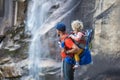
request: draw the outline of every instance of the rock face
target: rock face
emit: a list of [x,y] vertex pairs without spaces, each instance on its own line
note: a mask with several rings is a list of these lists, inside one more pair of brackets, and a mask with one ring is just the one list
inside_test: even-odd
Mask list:
[[120,7],[119,2],[120,1],[113,0],[108,2],[106,1],[101,2],[101,6],[98,10],[97,8],[96,14],[99,14],[99,12],[103,12],[105,15],[105,12],[104,11],[109,8],[110,8],[110,13],[109,11],[108,15],[105,16],[101,19],[97,21],[96,20],[95,27],[96,25],[95,30],[95,44],[96,46],[94,47],[98,46],[100,50],[102,50],[104,53],[113,54],[117,53],[117,55],[120,50],[120,45],[119,47],[120,42],[119,40],[120,38],[119,33],[120,35],[119,23],[120,25],[119,20],[120,20],[119,17],[120,13],[119,15],[120,11],[118,10],[120,10],[119,5]]
[[17,65],[15,68],[15,65],[5,65],[7,66],[2,66],[1,71],[2,69],[2,74],[0,74],[6,78],[10,78],[23,76],[22,75],[22,70],[17,68],[19,67]]
[[[79,70],[75,72],[75,78],[76,80],[80,79],[91,80],[105,80],[109,79],[114,80],[118,80],[120,79],[119,75],[120,77],[119,69],[120,69],[119,65],[120,67],[119,59],[120,61],[120,45],[119,47],[120,41],[119,42],[120,36],[120,30],[119,26],[120,16],[120,1],[118,0],[112,0],[108,1],[104,0],[90,0],[84,1],[86,0],[81,0],[81,1],[80,5],[75,8],[71,14],[70,14],[66,17],[65,17],[63,21],[64,21],[68,28],[67,29],[68,31],[72,29],[70,29],[70,24],[72,20],[77,19],[79,19],[83,21],[84,23],[84,27],[87,28],[93,28],[95,32],[94,33],[94,37],[92,43],[92,48],[93,64],[84,68],[84,66],[80,68],[83,69],[84,70]],[[54,32],[56,31],[54,30],[48,33],[53,34],[48,37],[52,36],[55,36]],[[77,74],[78,73],[80,74]],[[96,78],[97,77],[99,78]]]
[[5,78],[13,78],[14,76],[14,78],[22,76],[23,72],[20,66],[21,65],[16,65],[16,63],[14,63],[12,58],[10,57],[6,58],[1,59],[0,64],[0,79]]
[[[120,75],[119,71],[120,67],[120,63],[117,61],[120,60],[120,45],[119,47],[120,41],[119,42],[120,36],[120,27],[119,29],[120,22],[119,24],[120,18],[120,4],[119,0],[108,0],[110,1],[103,0],[99,0],[101,1],[96,0],[96,6],[98,6],[94,15],[93,19],[95,19],[97,15],[97,19],[93,25],[95,25],[92,27],[95,27],[95,32],[93,42],[93,49],[92,47],[93,55],[93,65],[90,66],[85,74],[88,74],[85,76],[91,77],[90,80],[105,80],[109,79],[114,80],[118,80],[120,79],[119,75]],[[98,78],[95,78],[96,77]]]

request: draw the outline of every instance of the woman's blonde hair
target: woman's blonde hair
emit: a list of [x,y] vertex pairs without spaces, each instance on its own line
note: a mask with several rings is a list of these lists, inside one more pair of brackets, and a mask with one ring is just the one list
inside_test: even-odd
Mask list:
[[76,20],[72,22],[71,25],[72,29],[75,30],[79,31],[83,29],[83,23],[81,21],[77,20]]

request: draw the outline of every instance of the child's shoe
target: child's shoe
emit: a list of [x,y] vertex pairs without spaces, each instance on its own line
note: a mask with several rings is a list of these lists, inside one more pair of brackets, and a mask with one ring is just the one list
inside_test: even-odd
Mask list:
[[76,63],[73,68],[75,69],[76,68],[80,67],[79,63]]

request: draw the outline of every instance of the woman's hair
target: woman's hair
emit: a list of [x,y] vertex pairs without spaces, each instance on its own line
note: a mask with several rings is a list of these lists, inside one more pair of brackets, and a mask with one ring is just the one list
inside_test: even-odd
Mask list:
[[74,20],[71,24],[72,29],[75,30],[79,31],[83,29],[83,23],[82,22],[78,20]]

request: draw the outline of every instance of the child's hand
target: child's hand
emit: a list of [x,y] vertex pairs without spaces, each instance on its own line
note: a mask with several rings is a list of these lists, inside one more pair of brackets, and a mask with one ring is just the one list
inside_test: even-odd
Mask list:
[[69,36],[71,39],[73,35],[71,34]]
[[66,52],[66,49],[65,48],[61,48],[62,53],[63,52]]

